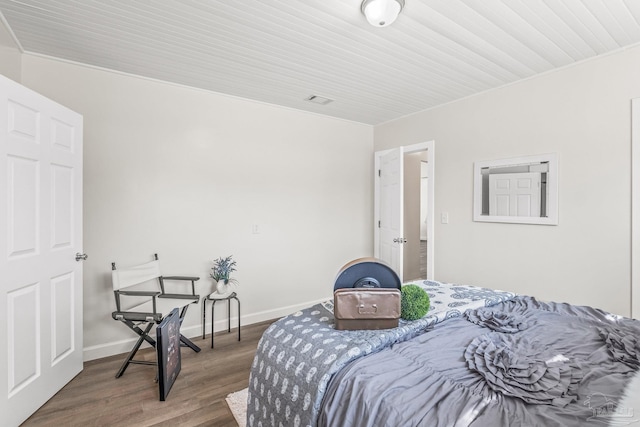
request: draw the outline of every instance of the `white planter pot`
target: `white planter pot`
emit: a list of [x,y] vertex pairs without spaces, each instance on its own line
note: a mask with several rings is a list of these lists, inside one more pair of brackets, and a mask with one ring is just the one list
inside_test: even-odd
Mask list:
[[220,294],[221,295],[226,295],[230,293],[230,286],[229,284],[224,282],[224,280],[219,280],[216,284],[216,293]]

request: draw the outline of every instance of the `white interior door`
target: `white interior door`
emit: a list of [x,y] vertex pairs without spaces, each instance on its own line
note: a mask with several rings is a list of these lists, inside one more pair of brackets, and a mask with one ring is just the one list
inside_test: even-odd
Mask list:
[[632,192],[631,259],[631,316],[635,319],[640,319],[640,98],[633,98],[632,102],[632,147],[631,151],[632,157]]
[[541,173],[507,173],[505,174],[493,174],[489,175],[489,215],[497,216],[539,217],[540,213],[541,191],[540,187],[541,181]]
[[403,271],[403,167],[403,154],[402,147],[391,150],[380,158],[379,173],[379,186],[380,202],[378,207],[379,211],[379,252],[378,257],[396,271],[401,280]]
[[0,75],[0,388],[0,409],[3,425],[18,426],[69,381],[82,370],[82,263],[75,260],[76,253],[82,253],[82,116]]

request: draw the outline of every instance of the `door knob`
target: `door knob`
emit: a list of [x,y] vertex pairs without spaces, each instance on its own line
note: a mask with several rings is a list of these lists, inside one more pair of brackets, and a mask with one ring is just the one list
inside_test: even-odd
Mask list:
[[75,259],[77,261],[85,260],[89,257],[88,256],[87,254],[81,254],[78,252],[77,254],[76,252]]

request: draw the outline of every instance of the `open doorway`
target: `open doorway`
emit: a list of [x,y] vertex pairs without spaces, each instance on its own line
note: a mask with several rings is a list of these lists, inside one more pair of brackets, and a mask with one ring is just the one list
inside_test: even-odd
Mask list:
[[428,151],[419,151],[404,154],[404,230],[403,234],[406,240],[404,244],[403,275],[404,280],[425,280],[427,276],[427,245],[429,236],[428,225]]
[[[435,144],[433,140],[427,142],[376,152],[375,158],[374,241],[374,256],[384,261],[392,267],[403,281],[434,278],[434,190]],[[408,173],[405,179],[405,167]]]

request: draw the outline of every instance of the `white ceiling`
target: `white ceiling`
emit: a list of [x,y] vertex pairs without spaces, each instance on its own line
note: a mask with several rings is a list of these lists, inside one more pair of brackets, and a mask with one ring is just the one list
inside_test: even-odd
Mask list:
[[[406,6],[395,23],[385,29],[370,26],[360,11],[361,0],[0,0],[0,11],[23,52],[43,55],[336,117],[369,124],[377,124],[625,47],[640,42],[640,0],[406,0]],[[318,95],[335,100],[327,105],[316,105],[304,100],[311,95]]]

